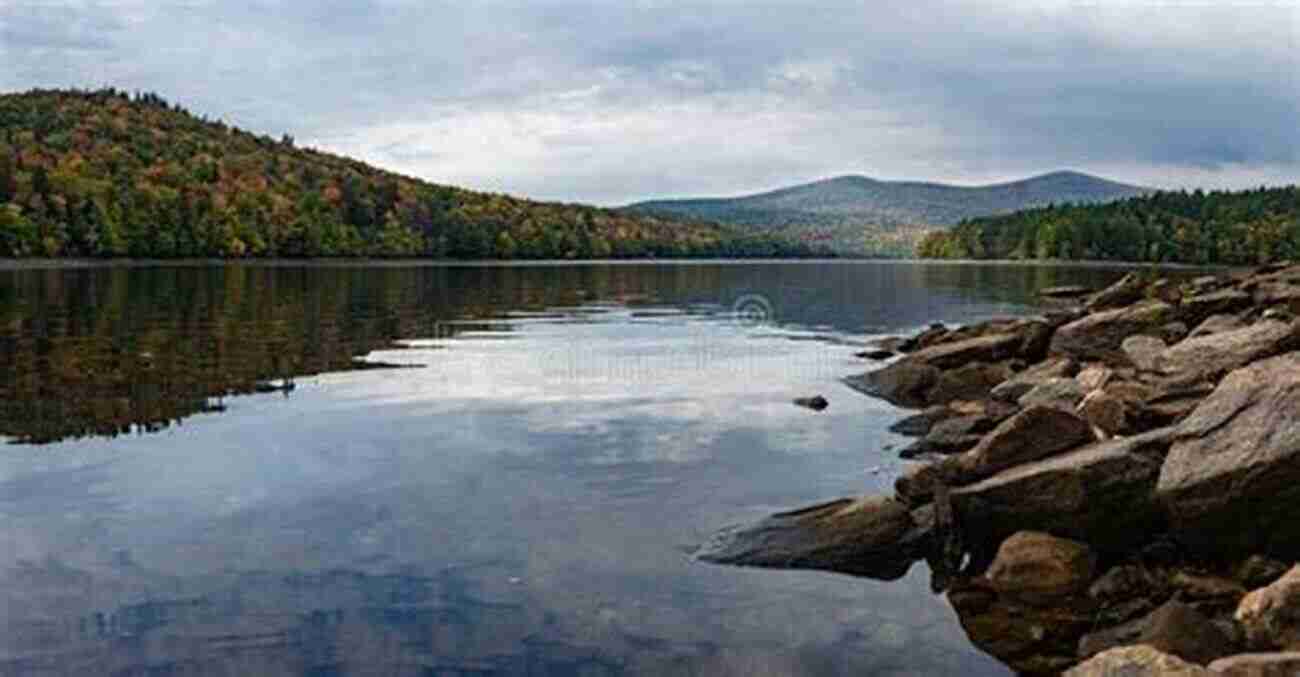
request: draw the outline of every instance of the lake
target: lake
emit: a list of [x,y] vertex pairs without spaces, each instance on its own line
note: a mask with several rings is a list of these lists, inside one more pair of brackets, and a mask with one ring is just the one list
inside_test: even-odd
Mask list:
[[[943,596],[932,595],[923,563],[892,584],[833,574],[726,568],[694,562],[689,553],[717,529],[776,511],[842,496],[891,491],[906,440],[886,431],[902,412],[851,390],[839,380],[872,366],[854,356],[872,336],[1036,311],[1039,287],[1070,284],[1101,286],[1123,275],[1120,268],[858,262],[513,264],[509,265],[126,265],[0,269],[0,441],[0,547],[0,676],[13,675],[714,675],[1007,675],[1009,670],[971,646]],[[820,414],[794,405],[792,398],[821,394],[830,402]]]

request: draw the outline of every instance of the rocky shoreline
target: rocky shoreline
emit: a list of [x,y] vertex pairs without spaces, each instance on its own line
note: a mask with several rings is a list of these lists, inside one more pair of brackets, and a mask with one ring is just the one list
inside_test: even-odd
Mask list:
[[897,354],[882,368],[846,380],[857,390],[918,412],[894,424],[893,431],[917,438],[902,456],[920,461],[897,480],[894,495],[844,499],[778,515],[719,534],[697,553],[702,560],[723,564],[828,570],[885,580],[900,578],[918,561],[928,561],[935,592],[945,592],[972,642],[1023,675],[1300,675],[1300,608],[1300,440],[1300,264],[1278,265],[1180,283],[1132,274],[1094,295],[1075,288],[1043,290],[1060,305],[1037,318],[996,320],[954,329],[936,325],[916,336],[882,341],[869,357]]

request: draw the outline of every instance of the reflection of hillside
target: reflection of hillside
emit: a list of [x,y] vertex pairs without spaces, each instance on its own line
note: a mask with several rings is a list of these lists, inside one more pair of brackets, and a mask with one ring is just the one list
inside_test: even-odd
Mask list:
[[557,308],[573,309],[599,302],[686,307],[706,303],[726,309],[741,295],[761,294],[772,306],[775,321],[856,332],[917,325],[933,319],[943,294],[961,295],[979,289],[982,296],[1018,303],[1055,278],[1053,270],[957,266],[684,264],[680,265],[491,266],[479,267],[313,267],[309,266],[121,267],[0,271],[0,434],[21,442],[42,443],[73,437],[158,431],[199,412],[221,412],[223,396],[256,392],[266,381],[359,368],[356,358],[405,338],[445,337],[467,331],[508,331],[510,325],[465,323]]

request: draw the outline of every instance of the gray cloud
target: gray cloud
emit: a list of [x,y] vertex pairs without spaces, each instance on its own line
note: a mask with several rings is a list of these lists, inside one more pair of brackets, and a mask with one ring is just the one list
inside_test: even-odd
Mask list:
[[566,0],[457,2],[27,3],[0,4],[0,88],[105,84],[158,91],[197,110],[267,133],[293,132],[299,139],[434,180],[545,197],[614,203],[657,195],[735,193],[840,173],[977,182],[1070,166],[1152,185],[1247,185],[1294,181],[1300,167],[1297,75],[1300,4],[1276,3],[1214,5],[1170,2],[908,3],[888,7],[848,0],[820,2],[643,0],[623,2]]

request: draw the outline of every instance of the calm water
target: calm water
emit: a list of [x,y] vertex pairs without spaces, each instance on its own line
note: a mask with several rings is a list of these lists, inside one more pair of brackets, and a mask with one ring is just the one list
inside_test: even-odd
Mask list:
[[[888,490],[901,467],[892,448],[905,443],[885,430],[900,412],[849,390],[837,380],[867,367],[851,355],[872,335],[1032,311],[1034,289],[1053,284],[1101,285],[1121,275],[1118,269],[861,263],[695,264],[650,265],[109,267],[0,271],[0,438],[13,443],[0,446],[0,675],[598,675],[631,674],[765,675],[916,674],[1005,675],[1008,671],[970,646],[946,601],[931,594],[923,564],[901,581],[882,583],[830,574],[722,568],[690,561],[688,551],[721,526],[822,499]],[[820,415],[791,405],[791,397],[826,395],[831,407]]]

